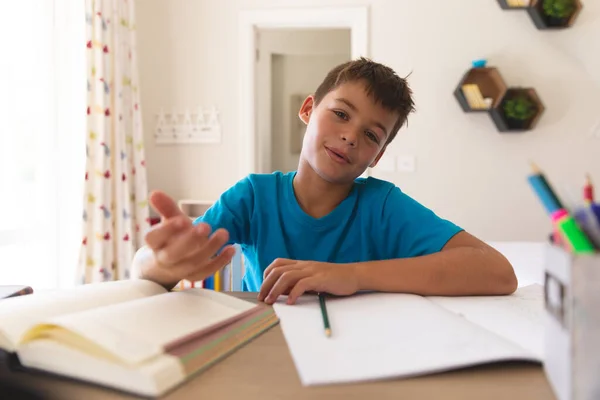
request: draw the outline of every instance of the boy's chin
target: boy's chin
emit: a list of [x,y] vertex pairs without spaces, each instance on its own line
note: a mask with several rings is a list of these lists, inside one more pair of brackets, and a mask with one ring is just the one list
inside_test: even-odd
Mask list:
[[300,169],[303,169],[302,166],[307,167],[322,179],[327,182],[333,184],[349,184],[354,182],[356,178],[360,177],[364,171],[363,172],[355,170],[349,165],[343,167],[338,165],[332,165],[330,160],[319,160],[304,158],[301,155]]
[[323,169],[313,168],[316,173],[324,180],[332,184],[338,184],[336,185],[345,184],[349,184],[354,182],[362,173],[352,172],[348,172],[344,173],[340,171],[330,171],[329,168]]

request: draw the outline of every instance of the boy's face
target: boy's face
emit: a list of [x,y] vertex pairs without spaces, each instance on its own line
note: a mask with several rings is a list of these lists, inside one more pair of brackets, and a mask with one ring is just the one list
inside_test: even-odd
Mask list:
[[399,115],[388,110],[377,104],[367,95],[364,85],[360,82],[349,82],[340,85],[325,96],[319,104],[315,107],[313,95],[307,98],[300,109],[299,116],[307,125],[301,156],[319,176],[331,183],[351,183],[369,167],[374,167],[384,151],[386,141],[398,119]]

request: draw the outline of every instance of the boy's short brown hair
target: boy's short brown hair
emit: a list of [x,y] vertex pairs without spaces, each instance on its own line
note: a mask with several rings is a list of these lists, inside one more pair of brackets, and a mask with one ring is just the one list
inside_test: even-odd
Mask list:
[[392,141],[403,124],[407,121],[408,115],[415,110],[412,93],[405,78],[399,77],[391,68],[366,58],[362,57],[356,60],[352,60],[337,66],[330,71],[317,89],[314,95],[316,106],[330,92],[343,83],[361,81],[365,83],[367,94],[372,97],[377,104],[381,104],[386,109],[399,114],[398,120],[387,139],[386,144]]

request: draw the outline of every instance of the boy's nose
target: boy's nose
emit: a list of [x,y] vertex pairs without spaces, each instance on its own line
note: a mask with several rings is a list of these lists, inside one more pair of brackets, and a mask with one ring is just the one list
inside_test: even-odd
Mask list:
[[356,144],[356,135],[352,133],[344,132],[342,135],[342,140],[351,146],[355,146]]

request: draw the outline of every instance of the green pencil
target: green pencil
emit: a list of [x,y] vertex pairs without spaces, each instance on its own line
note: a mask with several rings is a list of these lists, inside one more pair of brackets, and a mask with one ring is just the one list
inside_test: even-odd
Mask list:
[[331,331],[325,300],[325,295],[321,293],[319,293],[319,297],[320,307],[322,315],[325,331],[326,336],[329,337],[331,336]]

